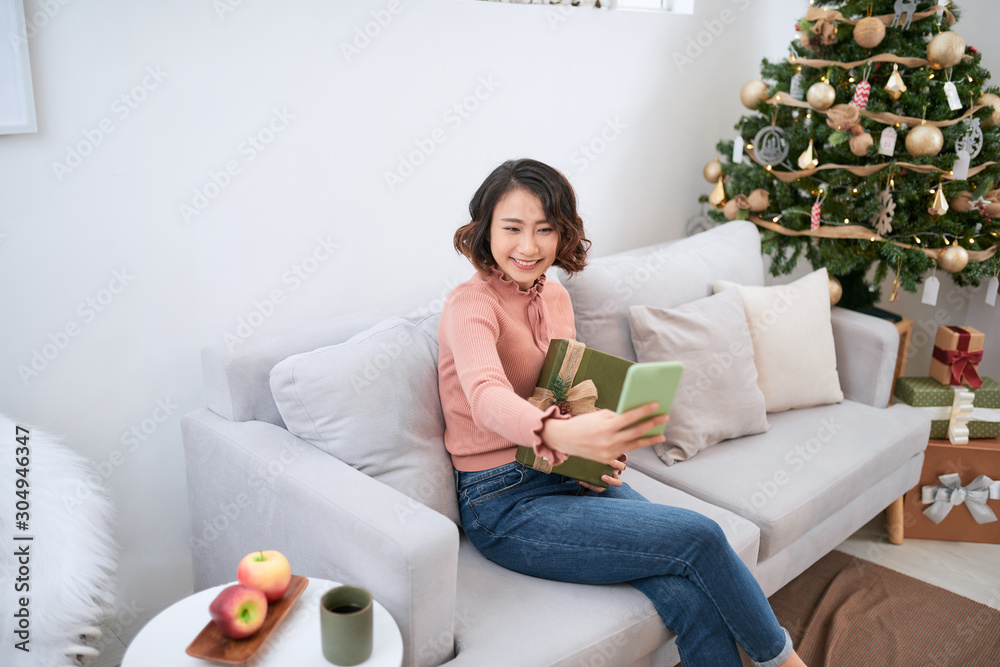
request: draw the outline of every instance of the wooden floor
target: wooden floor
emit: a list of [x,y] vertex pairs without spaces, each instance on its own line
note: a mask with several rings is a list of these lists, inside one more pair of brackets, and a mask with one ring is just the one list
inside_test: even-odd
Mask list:
[[[1000,545],[913,539],[905,539],[902,545],[890,545],[883,527],[884,519],[880,515],[841,544],[839,550],[936,585],[994,608],[1000,610]],[[109,633],[111,641],[97,661],[87,667],[119,667],[126,647]]]

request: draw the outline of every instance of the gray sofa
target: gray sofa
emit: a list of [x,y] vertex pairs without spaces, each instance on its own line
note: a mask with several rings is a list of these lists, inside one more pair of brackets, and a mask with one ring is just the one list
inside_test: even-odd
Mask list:
[[[629,585],[591,586],[545,581],[510,572],[482,558],[450,517],[331,455],[287,431],[268,384],[272,368],[287,357],[341,343],[391,314],[402,314],[436,347],[437,303],[413,312],[356,314],[285,334],[253,336],[234,352],[221,345],[202,352],[207,406],[186,415],[182,423],[193,534],[194,585],[197,590],[232,580],[238,558],[257,548],[279,549],[287,555],[296,573],[365,585],[394,616],[403,634],[406,666],[676,665],[679,660],[674,640],[647,599]],[[770,431],[717,444],[689,460],[667,467],[650,449],[633,452],[623,479],[654,502],[691,508],[717,520],[768,596],[791,580],[918,482],[930,419],[906,404],[887,407],[898,344],[895,326],[878,319],[834,307],[832,319],[843,403],[770,414]],[[592,260],[586,271],[564,282],[573,299],[580,341],[635,359],[628,332],[628,306],[644,304],[670,308],[711,294],[716,278],[748,285],[763,285],[764,271],[757,228],[737,220],[689,238]],[[432,376],[414,379],[413,388],[437,387]]]

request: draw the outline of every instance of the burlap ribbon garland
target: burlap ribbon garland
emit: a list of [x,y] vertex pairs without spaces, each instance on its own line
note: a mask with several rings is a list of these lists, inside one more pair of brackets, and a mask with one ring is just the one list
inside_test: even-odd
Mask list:
[[[771,168],[766,170],[784,183],[791,183],[800,178],[809,177],[821,171],[836,169],[843,169],[857,176],[867,177],[884,169],[891,166],[897,166],[903,169],[908,169],[918,173],[936,173],[942,178],[948,180],[955,180],[949,171],[945,171],[933,165],[918,165],[910,163],[895,161],[869,165],[843,165],[831,163],[796,171],[782,171]],[[969,169],[968,177],[970,178],[978,174],[988,167],[998,163],[994,161],[988,161]],[[767,168],[768,166],[759,160],[753,148],[747,148],[745,152],[752,160],[761,166]]]
[[[569,340],[567,350],[558,374],[560,381],[566,386],[572,387],[568,390],[566,399],[570,412],[574,416],[597,411],[596,402],[598,395],[597,387],[593,381],[588,379],[574,386],[572,383],[582,361],[586,346],[581,342]],[[552,391],[543,387],[536,387],[533,394],[528,400],[533,405],[543,410],[556,403],[555,397]]]
[[[804,230],[800,231],[792,230],[772,221],[766,221],[755,215],[750,215],[749,220],[761,227],[788,236],[805,236],[817,238],[852,239],[872,241],[883,241],[903,248],[910,249],[916,248],[936,260],[942,248],[924,248],[887,239],[870,229],[859,225],[845,225],[841,226],[823,225],[816,230]],[[998,247],[995,245],[984,251],[967,251],[970,261],[982,262],[994,256]]]
[[[813,21],[819,20],[841,22],[856,25],[861,19],[854,20],[845,18],[839,11],[814,7],[807,9],[806,20]],[[910,21],[919,21],[930,16],[943,9],[949,26],[954,25],[956,20],[953,14],[947,7],[940,5],[936,5],[925,11],[914,13]],[[886,27],[890,27],[894,20],[896,14],[889,14],[874,17],[884,23]]]
[[[867,118],[885,125],[907,124],[909,127],[924,124],[937,127],[949,127],[964,121],[987,105],[976,105],[971,107],[961,116],[949,120],[939,121],[927,121],[921,118],[902,116],[887,112],[873,112],[866,109],[860,110],[860,114]],[[794,107],[808,109],[812,112],[827,115],[837,107],[832,107],[827,110],[816,110],[807,102],[795,99],[786,93],[778,93],[774,96],[765,101],[769,104]]]
[[793,64],[819,69],[836,66],[846,70],[856,68],[871,63],[879,63],[883,62],[894,63],[908,67],[927,67],[930,63],[927,59],[918,57],[905,57],[887,53],[883,53],[862,60],[850,62],[844,62],[822,59],[813,59],[789,56],[788,61]]

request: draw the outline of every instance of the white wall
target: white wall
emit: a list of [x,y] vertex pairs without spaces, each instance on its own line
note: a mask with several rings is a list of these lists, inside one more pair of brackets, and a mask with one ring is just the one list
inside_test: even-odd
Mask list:
[[[0,137],[0,281],[4,286],[0,360],[0,408],[15,419],[65,436],[68,444],[98,463],[119,507],[123,600],[142,610],[125,631],[126,640],[152,615],[191,590],[189,526],[179,425],[181,415],[203,405],[198,350],[221,342],[258,308],[269,313],[257,331],[287,329],[323,317],[393,302],[436,298],[472,270],[451,248],[451,234],[466,218],[469,197],[492,168],[510,157],[533,156],[564,170],[575,184],[596,256],[681,236],[685,220],[698,211],[697,195],[709,190],[700,171],[743,112],[737,95],[742,84],[758,75],[761,56],[782,57],[808,4],[803,0],[697,1],[694,16],[545,8],[450,0],[399,1],[400,12],[349,62],[340,48],[390,2],[227,1],[236,8],[220,15],[207,0],[147,3],[26,1],[30,48],[39,133]],[[384,177],[422,141],[444,139],[414,172],[392,189]],[[213,196],[205,209],[185,222],[180,205],[195,206],[195,189]],[[700,37],[704,47],[682,68],[673,58]],[[52,165],[96,143],[69,173]],[[601,147],[602,132],[610,140],[593,162],[583,158],[580,146]],[[986,0],[966,3],[971,15],[997,12]],[[986,20],[969,20],[983,35],[972,43],[988,48]],[[463,119],[450,109],[465,100],[473,109]],[[298,283],[292,271],[305,265],[315,271]],[[254,135],[269,143],[257,152],[246,141]],[[319,249],[317,238],[338,246],[331,256]],[[282,299],[272,308],[261,304],[277,291]],[[36,357],[37,375],[21,376]],[[223,178],[227,163],[238,173]]]

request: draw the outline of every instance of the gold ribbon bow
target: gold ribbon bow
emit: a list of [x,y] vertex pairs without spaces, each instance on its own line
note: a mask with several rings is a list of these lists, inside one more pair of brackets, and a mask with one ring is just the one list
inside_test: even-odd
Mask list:
[[562,414],[578,415],[597,411],[596,402],[598,395],[596,386],[592,380],[588,379],[574,386],[573,381],[582,361],[586,346],[578,341],[569,340],[568,347],[557,378],[557,385],[566,388],[565,395],[557,395],[557,393],[543,387],[536,387],[533,394],[528,400],[533,405],[543,410],[552,405],[558,405]]

